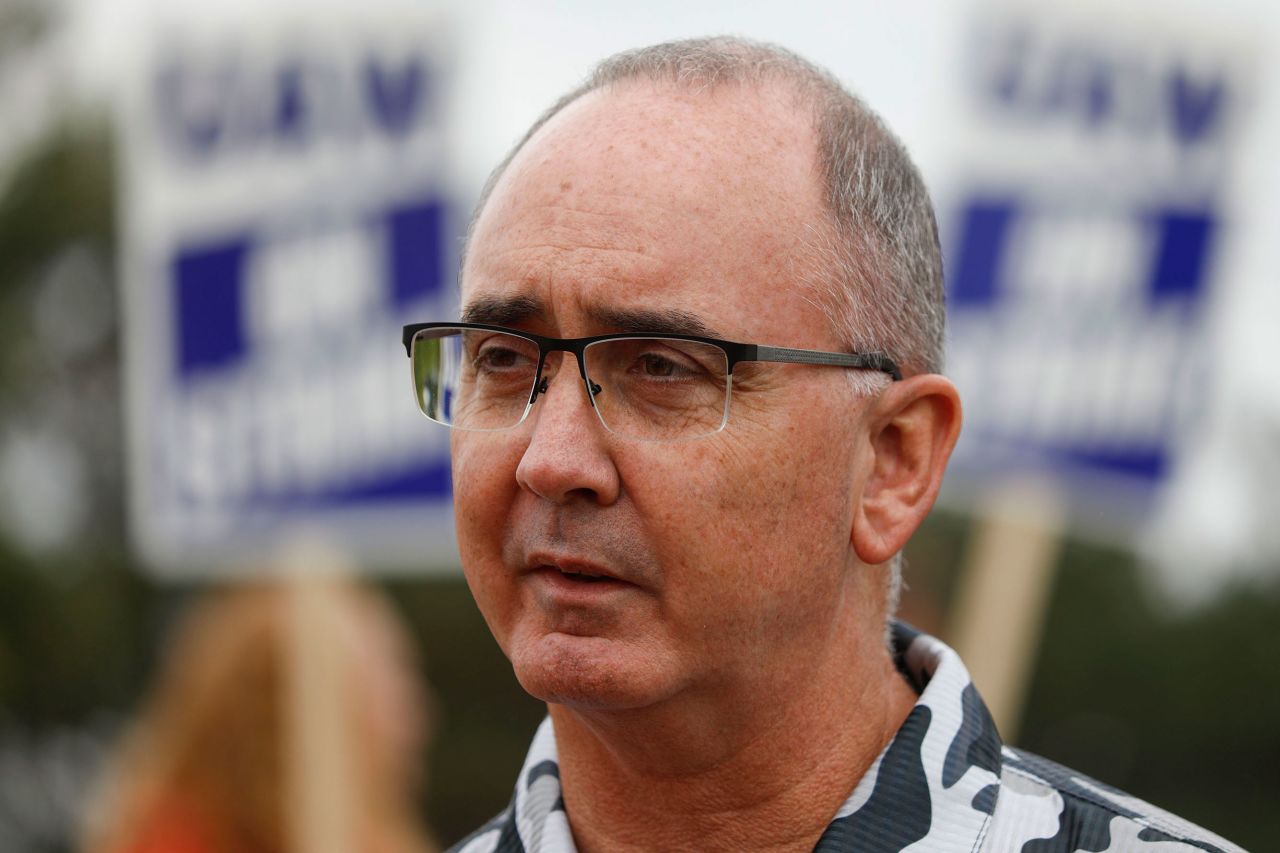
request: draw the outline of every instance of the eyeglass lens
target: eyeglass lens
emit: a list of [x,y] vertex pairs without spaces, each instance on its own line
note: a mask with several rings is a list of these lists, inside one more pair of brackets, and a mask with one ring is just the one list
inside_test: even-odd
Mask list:
[[[726,421],[730,383],[726,353],[719,347],[705,343],[657,337],[600,341],[585,347],[584,362],[597,415],[608,430],[632,438],[667,441],[716,433]],[[537,382],[538,347],[533,341],[511,334],[486,330],[440,328],[420,331],[413,340],[412,359],[416,397],[423,412],[432,420],[457,428],[472,430],[498,430],[512,427],[524,420]],[[544,370],[544,379],[553,365],[550,358]]]

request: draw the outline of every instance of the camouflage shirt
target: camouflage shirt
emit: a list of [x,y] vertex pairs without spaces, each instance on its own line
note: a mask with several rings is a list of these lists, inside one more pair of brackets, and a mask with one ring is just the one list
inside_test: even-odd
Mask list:
[[[969,851],[973,853],[1070,853],[1074,851],[1133,851],[1137,853],[1227,853],[1239,847],[1162,810],[1035,755],[1003,745],[990,716],[956,653],[937,639],[898,623],[892,632],[897,664],[920,697],[898,732],[845,801],[814,848],[820,853],[864,853]],[[576,853],[561,793],[555,738],[549,718],[538,729],[517,783],[513,801],[503,813],[453,848],[451,853]]]

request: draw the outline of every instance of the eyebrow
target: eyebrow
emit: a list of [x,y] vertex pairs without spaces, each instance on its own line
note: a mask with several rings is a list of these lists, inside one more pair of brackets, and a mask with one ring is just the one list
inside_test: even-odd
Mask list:
[[463,322],[508,326],[520,324],[534,318],[545,318],[544,307],[540,300],[525,296],[514,297],[480,297],[470,304],[462,311],[461,318]]
[[[602,328],[632,333],[677,334],[717,338],[723,337],[694,313],[678,309],[639,309],[606,308],[587,311],[592,322]],[[510,297],[480,297],[463,310],[461,319],[465,322],[510,326],[536,319],[545,320],[547,315],[544,304],[536,298],[524,296]]]
[[680,334],[719,338],[719,334],[696,315],[679,309],[648,310],[644,309],[605,309],[591,313],[593,318],[603,327],[625,332],[663,334]]

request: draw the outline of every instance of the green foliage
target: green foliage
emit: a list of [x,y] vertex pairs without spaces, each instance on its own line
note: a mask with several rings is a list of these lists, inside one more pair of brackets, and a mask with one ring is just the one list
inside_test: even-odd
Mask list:
[[36,147],[14,172],[0,197],[0,287],[7,289],[26,280],[64,246],[88,238],[110,251],[115,245],[115,186],[113,156],[106,130],[95,123],[62,125]]
[[164,597],[130,565],[118,559],[95,561],[92,566],[56,566],[47,561],[37,563],[0,547],[0,703],[12,722],[31,728],[80,723],[96,712],[106,709],[123,711],[135,704],[152,662]]
[[116,239],[114,213],[115,186],[109,137],[102,127],[92,124],[60,126],[16,167],[4,192],[0,194],[0,403],[11,416],[31,407],[30,395],[49,391],[49,368],[34,355],[31,309],[42,275],[66,247],[78,244],[90,246],[98,252],[108,266],[112,266]]
[[1280,583],[1225,590],[1214,602],[1188,613],[1168,606],[1127,554],[1073,542],[1067,548],[1059,572],[1020,744],[1212,829],[1248,849],[1266,849],[1280,833],[1280,817],[1272,807],[1280,787],[1280,735],[1274,723],[1280,716],[1280,636],[1273,628],[1280,620]]

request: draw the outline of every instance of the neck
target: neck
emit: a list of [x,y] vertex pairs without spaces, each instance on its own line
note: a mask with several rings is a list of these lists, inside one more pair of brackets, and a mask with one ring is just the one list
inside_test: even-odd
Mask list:
[[898,674],[878,630],[854,640],[842,639],[808,669],[765,692],[755,683],[732,695],[637,711],[593,712],[552,705],[564,797],[576,844],[582,852],[688,849],[693,838],[699,850],[811,850],[841,805],[901,725],[917,697]]

